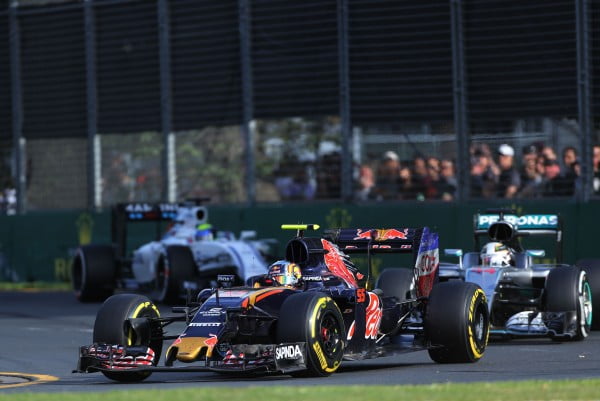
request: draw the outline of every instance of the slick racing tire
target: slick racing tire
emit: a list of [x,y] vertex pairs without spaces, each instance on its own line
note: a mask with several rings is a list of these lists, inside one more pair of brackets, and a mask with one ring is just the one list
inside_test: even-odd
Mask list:
[[403,301],[410,298],[410,291],[413,284],[414,276],[414,270],[407,268],[387,268],[382,271],[376,282],[375,287],[382,290],[385,297],[392,296],[397,298],[399,302]]
[[[141,332],[134,331],[131,327],[126,324],[127,320],[133,318],[160,318],[159,309],[145,296],[134,294],[118,294],[107,299],[100,308],[97,314],[93,331],[93,342],[127,346],[147,346],[155,352],[154,366],[158,363],[162,349],[162,330],[159,325],[155,327],[148,325],[143,326],[145,331]],[[105,376],[113,380],[123,382],[140,382],[150,376],[151,372],[103,371],[102,372]]]
[[[569,338],[557,336],[551,338],[558,341],[567,340],[582,340],[588,336],[590,332],[592,323],[592,291],[587,278],[586,272],[576,267],[566,266],[560,266],[552,269],[546,278],[544,294],[544,309],[546,313],[576,313],[576,326],[574,336]],[[567,325],[568,316],[565,320]]]
[[81,302],[102,302],[114,293],[116,277],[116,260],[114,247],[110,245],[87,245],[79,248],[72,262],[71,280],[74,293],[77,299]]
[[477,362],[483,355],[488,342],[489,328],[489,316],[487,300],[482,289],[477,284],[458,281],[449,281],[434,285],[427,302],[425,318],[425,332],[430,344],[428,351],[432,360],[439,363],[468,363]]
[[197,267],[190,248],[186,246],[175,245],[166,247],[165,254],[160,257],[157,267],[156,278],[156,291],[153,297],[157,302],[174,305],[181,302],[182,296],[184,293],[184,281],[196,281],[197,277]]
[[575,264],[586,272],[589,285],[591,289],[592,299],[592,323],[591,330],[600,330],[600,259],[584,259],[579,261]]
[[292,372],[293,376],[307,377],[305,376],[318,377],[328,376],[337,370],[342,360],[344,351],[345,329],[342,315],[336,303],[329,297],[322,293],[310,291],[292,295],[285,300],[281,306],[279,320],[277,326],[277,343],[285,343],[306,342],[306,371]]

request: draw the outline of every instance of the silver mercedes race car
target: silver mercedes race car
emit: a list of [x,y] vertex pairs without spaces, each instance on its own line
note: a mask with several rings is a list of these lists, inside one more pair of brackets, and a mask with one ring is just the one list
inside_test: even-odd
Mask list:
[[[77,251],[72,264],[72,284],[76,296],[81,302],[102,301],[110,296],[117,288],[145,293],[157,302],[176,303],[185,296],[187,292],[209,287],[219,274],[234,275],[235,283],[242,284],[250,277],[266,273],[268,267],[266,259],[275,240],[257,240],[253,231],[242,232],[237,238],[232,232],[214,230],[208,222],[208,209],[196,203],[184,203],[138,204],[117,204],[113,209],[112,228],[113,244],[95,244],[82,246]],[[132,255],[127,249],[128,225],[136,222],[156,222],[170,225],[160,237],[133,250]],[[164,232],[158,226],[157,233]]]
[[[459,257],[459,263],[440,263],[440,281],[461,280],[478,284],[484,291],[489,301],[490,315],[490,335],[498,337],[547,336],[557,341],[582,340],[588,336],[592,325],[592,289],[585,269],[562,263],[562,228],[559,216],[550,214],[517,216],[512,210],[491,210],[484,214],[477,214],[474,219],[474,239],[476,252],[463,253],[462,249],[446,249],[444,254]],[[551,238],[556,244],[555,263],[535,263],[536,258],[543,258],[546,254],[545,250],[524,248],[521,241],[526,238],[532,240],[539,237]],[[483,237],[487,241],[482,247],[479,242]]]

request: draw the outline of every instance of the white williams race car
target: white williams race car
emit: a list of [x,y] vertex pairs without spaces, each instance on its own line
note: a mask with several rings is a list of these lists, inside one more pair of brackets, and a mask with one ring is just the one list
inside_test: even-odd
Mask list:
[[[256,240],[254,231],[242,232],[238,238],[232,232],[214,231],[208,221],[208,212],[205,206],[190,203],[174,204],[164,203],[160,204],[119,204],[113,208],[112,229],[113,245],[85,245],[78,249],[72,265],[72,282],[76,297],[83,302],[103,301],[117,289],[133,290],[146,293],[157,302],[175,303],[184,297],[188,289],[193,291],[211,286],[219,274],[229,274],[235,276],[236,283],[242,284],[250,277],[267,273],[267,258],[275,240]],[[170,222],[170,226],[161,238],[146,244],[134,250],[130,257],[127,250],[127,227],[131,222]]]

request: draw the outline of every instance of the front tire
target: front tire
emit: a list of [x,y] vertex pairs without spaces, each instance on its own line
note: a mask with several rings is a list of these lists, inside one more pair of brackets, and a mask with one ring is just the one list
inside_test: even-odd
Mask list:
[[71,274],[72,288],[77,299],[81,302],[102,302],[114,293],[116,277],[116,259],[114,246],[109,245],[86,245],[79,248],[73,260]]
[[283,302],[277,327],[277,342],[282,343],[305,342],[307,358],[306,362],[307,370],[300,372],[292,372],[292,376],[303,376],[320,377],[327,376],[336,371],[341,363],[344,350],[345,330],[342,315],[336,303],[330,297],[318,292],[304,292],[292,295]]
[[[127,346],[147,346],[155,352],[156,357],[154,365],[158,363],[162,349],[162,329],[149,326],[148,333],[137,333],[126,326],[125,322],[131,318],[159,318],[160,314],[157,307],[145,296],[134,294],[118,294],[107,299],[100,308],[96,317],[93,334],[93,342]],[[150,376],[152,372],[102,371],[105,376],[113,380],[123,382],[140,382]]]
[[592,315],[592,319],[591,330],[600,330],[600,259],[583,259],[576,263],[577,266],[586,272],[588,282],[591,290],[592,302],[592,312],[595,311]]
[[[569,326],[575,314],[575,333],[573,337],[569,338],[560,336],[551,338],[560,341],[566,339],[577,341],[582,340],[588,336],[592,325],[592,291],[586,276],[586,272],[576,267],[560,266],[551,270],[546,278],[545,289],[545,308],[546,313],[565,313],[564,322],[563,326]],[[563,327],[563,332],[570,327]]]
[[470,363],[477,362],[483,355],[488,342],[489,328],[489,316],[487,300],[483,291],[479,286],[473,283],[467,283],[460,281],[449,281],[436,284],[433,288],[429,297],[425,317],[425,331],[430,344],[428,351],[432,360],[439,363]]

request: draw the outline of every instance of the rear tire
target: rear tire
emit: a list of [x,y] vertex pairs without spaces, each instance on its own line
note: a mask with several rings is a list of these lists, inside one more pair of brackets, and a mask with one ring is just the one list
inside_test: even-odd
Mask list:
[[488,342],[489,330],[489,315],[487,301],[483,291],[477,284],[458,281],[449,281],[434,285],[428,300],[425,318],[425,331],[431,347],[427,350],[432,360],[439,363],[468,363],[477,362],[483,355]]
[[74,293],[77,299],[81,302],[102,302],[114,293],[116,277],[116,259],[114,246],[109,245],[85,245],[78,249],[72,264],[71,280]]
[[161,256],[157,265],[156,280],[156,294],[153,298],[158,302],[169,304],[176,304],[181,302],[183,291],[185,281],[196,281],[197,277],[197,267],[191,251],[189,247],[180,245],[174,245],[166,248],[165,254]]
[[586,272],[588,282],[591,290],[592,300],[592,313],[592,321],[591,330],[600,330],[600,259],[584,259],[577,262],[576,265]]
[[[151,340],[162,336],[160,329],[152,330],[139,336],[132,330],[126,328],[125,321],[130,318],[159,318],[160,314],[157,307],[145,296],[134,294],[118,294],[107,299],[100,308],[96,317],[93,334],[93,342],[127,346],[147,346],[153,350],[156,356],[154,366],[158,363],[162,350],[162,339]],[[140,382],[150,376],[152,372],[102,371],[105,376],[113,380],[123,382]]]
[[[570,339],[576,341],[582,340],[588,336],[591,329],[592,319],[592,291],[587,279],[586,272],[576,267],[564,266],[560,266],[551,270],[546,279],[544,295],[544,308],[546,312],[555,313],[567,313],[571,312],[576,314],[576,326],[575,336]],[[560,341],[565,340],[561,336],[553,339]]]
[[285,343],[305,342],[307,358],[306,362],[307,370],[299,372],[291,372],[292,376],[309,377],[319,377],[328,376],[337,370],[342,360],[344,351],[345,329],[342,315],[337,305],[330,297],[318,292],[303,292],[289,296],[282,304],[277,329],[277,342]]

